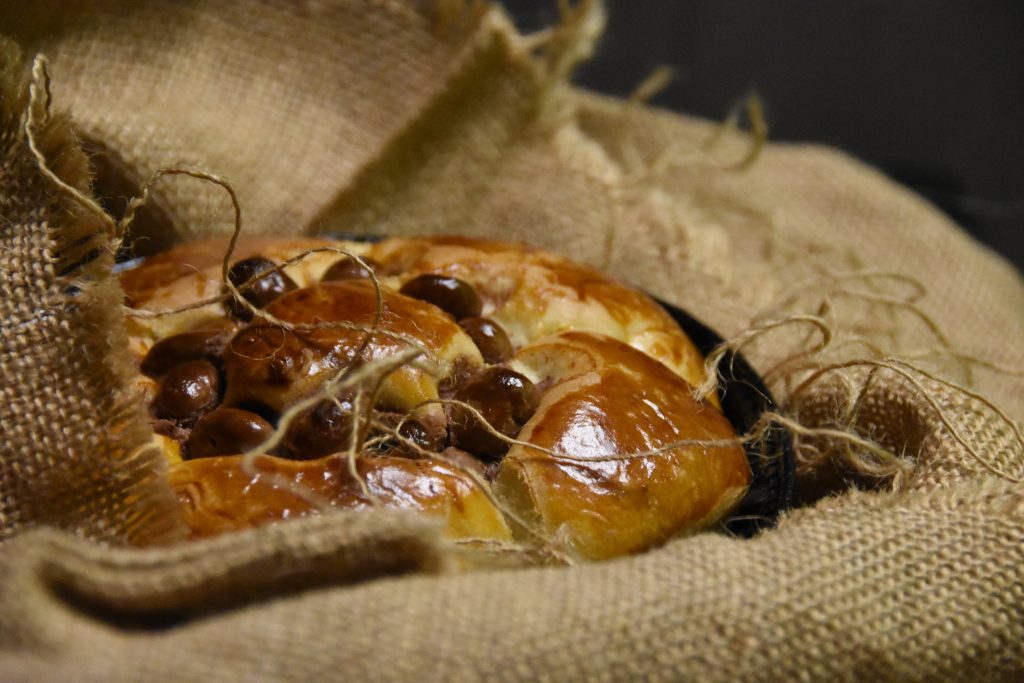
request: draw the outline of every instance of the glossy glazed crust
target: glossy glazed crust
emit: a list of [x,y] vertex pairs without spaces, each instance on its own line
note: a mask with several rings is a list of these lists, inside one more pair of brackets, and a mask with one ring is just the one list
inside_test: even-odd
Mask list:
[[[444,454],[417,460],[366,454],[357,459],[358,469],[373,498],[383,505],[412,509],[442,519],[450,537],[508,540],[513,532],[527,542],[537,537],[506,521],[492,500],[582,557],[602,558],[640,550],[717,521],[739,501],[749,482],[749,470],[740,446],[688,447],[628,461],[599,460],[612,453],[652,450],[682,439],[731,439],[736,434],[714,405],[694,401],[691,387],[703,379],[703,358],[669,315],[648,297],[589,268],[527,247],[455,237],[391,239],[377,244],[341,244],[344,248],[375,261],[385,298],[383,329],[416,338],[426,350],[433,369],[403,368],[387,380],[382,394],[390,409],[404,411],[440,395],[441,385],[484,366],[473,341],[441,309],[396,293],[403,284],[421,273],[452,275],[471,284],[483,302],[483,314],[503,325],[518,352],[508,365],[535,381],[542,390],[541,406],[517,437],[590,462],[574,462],[515,445],[492,475],[491,492],[473,466]],[[171,478],[195,537],[316,512],[309,493],[335,507],[360,508],[371,504],[340,455],[299,462],[264,455],[257,459],[260,477],[241,470],[236,455],[180,461],[176,442],[164,438]],[[347,363],[363,335],[336,328],[295,334],[269,328],[255,339],[267,352],[232,347],[224,354],[228,406],[255,401],[280,412],[310,393]],[[177,307],[221,293],[221,265],[226,239],[181,245],[120,276],[132,306],[153,310]],[[280,297],[266,308],[274,316],[298,324],[333,320],[367,324],[376,310],[376,293],[366,281],[318,282],[339,254],[319,252],[285,270],[301,289]],[[132,347],[141,359],[156,340],[188,330],[223,327],[233,334],[248,326],[226,319],[222,305],[214,304],[173,316],[131,321]],[[306,249],[340,246],[338,242],[310,239],[240,241],[233,260],[259,254],[280,263]],[[364,353],[383,358],[404,343],[377,335]],[[267,367],[284,353],[293,354],[286,382]],[[141,389],[152,394],[153,380],[140,376]],[[440,405],[421,409],[443,421]],[[283,479],[301,483],[297,492],[279,484]]]
[[[616,340],[590,333],[566,332],[532,344],[516,354],[516,364],[537,381],[549,386],[538,409],[519,434],[519,439],[573,459],[557,457],[538,449],[516,444],[506,455],[494,485],[500,498],[515,502],[522,515],[534,521],[545,535],[567,537],[580,555],[594,560],[639,551],[685,531],[696,531],[716,522],[740,501],[750,481],[750,472],[743,449],[735,441],[735,431],[718,409],[695,400],[688,384],[646,355]],[[617,456],[658,450],[682,441],[724,442],[724,445],[686,445],[643,457],[622,458]]]
[[667,312],[640,291],[622,284],[594,269],[527,246],[459,237],[432,237],[389,240],[374,246],[370,253],[378,262],[390,264],[404,273],[402,281],[421,273],[443,273],[465,280],[476,288],[485,304],[483,314],[501,323],[517,348],[552,334],[570,330],[595,332],[612,337],[642,351],[670,368],[691,384],[698,385],[704,378],[703,357]]
[[[359,349],[362,361],[385,358],[407,347],[408,343],[399,338],[375,335],[363,346],[364,333],[358,329],[328,328],[302,333],[286,332],[275,326],[259,325],[249,329],[263,332],[252,337],[252,344],[237,337],[224,356],[229,390],[225,400],[229,405],[256,400],[280,411],[312,392],[354,360]],[[416,300],[388,292],[384,296],[384,309],[378,329],[401,335],[421,345],[425,352],[424,358],[441,378],[453,374],[457,367],[479,368],[483,363],[479,350],[455,322],[437,308]],[[349,280],[314,284],[282,296],[266,307],[267,312],[279,319],[297,325],[312,325],[328,321],[344,321],[368,327],[372,324],[376,310],[376,293],[367,281]],[[392,409],[406,411],[423,402],[438,399],[437,378],[419,367],[405,366],[389,375],[382,386],[382,398]],[[277,369],[285,358],[290,364],[283,378]]]
[[[512,537],[503,517],[479,487],[456,465],[434,458],[414,460],[387,456],[357,459],[357,470],[370,495],[366,496],[356,479],[349,473],[347,460],[338,456],[309,461],[293,461],[267,456],[256,457],[253,472],[246,471],[234,455],[187,461],[171,468],[169,476],[172,487],[177,491],[184,515],[195,537],[212,536],[223,532],[318,513],[322,506],[359,510],[377,504],[420,512],[445,521],[447,535],[452,538],[508,540]],[[275,480],[286,480],[290,486],[275,485]]]

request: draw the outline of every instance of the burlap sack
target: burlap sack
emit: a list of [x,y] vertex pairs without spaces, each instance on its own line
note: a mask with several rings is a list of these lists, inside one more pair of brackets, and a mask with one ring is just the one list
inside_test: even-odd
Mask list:
[[[1019,680],[1024,674],[1024,453],[1019,420],[1024,411],[1024,283],[1009,266],[974,243],[925,203],[836,151],[769,144],[750,165],[751,139],[714,125],[574,90],[566,79],[601,30],[600,7],[584,2],[548,35],[519,37],[499,11],[476,3],[371,1],[158,2],[25,0],[0,7],[0,29],[22,46],[3,45],[0,78],[3,447],[0,470],[0,677],[4,680],[579,680],[686,679],[713,680]],[[336,514],[196,543],[173,544],[179,526],[154,453],[145,450],[145,418],[125,390],[124,336],[107,241],[116,228],[90,199],[117,214],[158,168],[195,167],[227,179],[239,196],[246,231],[271,233],[335,230],[407,234],[440,230],[523,239],[599,265],[685,308],[738,342],[773,386],[798,446],[807,504],[752,541],[711,534],[678,540],[641,556],[587,566],[454,572],[435,528],[397,513]],[[140,250],[231,227],[231,205],[217,186],[177,175],[160,181],[135,227]],[[79,143],[95,154],[93,189]]]

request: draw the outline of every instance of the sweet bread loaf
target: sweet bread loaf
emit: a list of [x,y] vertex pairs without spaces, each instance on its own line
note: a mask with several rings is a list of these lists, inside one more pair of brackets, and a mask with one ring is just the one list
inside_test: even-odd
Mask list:
[[[426,237],[350,243],[319,239],[242,238],[232,255],[227,277],[245,301],[226,290],[222,271],[227,239],[186,243],[149,258],[120,274],[129,306],[146,311],[178,311],[155,317],[129,317],[130,341],[140,369],[138,386],[147,403],[188,528],[197,537],[313,513],[326,506],[354,509],[380,505],[416,510],[439,519],[451,539],[553,543],[583,558],[598,559],[639,551],[678,535],[715,524],[737,505],[751,481],[747,460],[716,400],[696,400],[693,388],[703,380],[703,358],[672,318],[648,296],[595,270],[526,246],[455,237]],[[380,370],[397,354],[411,348],[418,358]],[[240,456],[273,438],[245,468]],[[354,382],[361,368],[370,380]]]

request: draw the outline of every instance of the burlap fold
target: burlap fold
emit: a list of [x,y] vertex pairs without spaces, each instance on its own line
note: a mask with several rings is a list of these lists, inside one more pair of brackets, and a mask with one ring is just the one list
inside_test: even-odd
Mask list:
[[[92,0],[69,7],[51,0],[10,2],[0,9],[0,28],[21,44],[25,58],[4,47],[0,110],[4,438],[0,471],[0,650],[3,680],[283,680],[331,679],[502,680],[1016,680],[1024,676],[1024,449],[1019,420],[1024,411],[1024,284],[1010,266],[978,246],[924,202],[838,152],[813,147],[768,145],[748,167],[749,135],[572,89],[565,78],[601,29],[600,7],[581,2],[550,35],[519,37],[499,10],[478,3],[317,0],[234,3]],[[644,555],[590,566],[456,572],[435,530],[397,514],[333,515],[192,544],[136,549],[114,545],[164,543],[175,536],[173,508],[147,444],[146,421],[126,393],[118,292],[109,277],[109,221],[88,206],[92,195],[114,213],[162,167],[184,165],[219,174],[239,193],[246,231],[269,233],[348,231],[407,234],[442,231],[522,239],[598,265],[679,305],[736,340],[775,390],[801,459],[807,505],[753,540],[709,534],[675,541]],[[184,236],[224,231],[232,222],[230,206],[219,188],[178,177],[161,181],[134,231],[140,253]],[[93,191],[80,152],[62,107],[95,157]],[[31,56],[41,50],[49,59],[50,92],[41,61],[30,74]]]
[[22,67],[16,47],[0,41],[0,117],[3,160],[0,181],[0,209],[3,219],[0,241],[0,269],[4,274],[0,312],[3,321],[0,372],[4,378],[3,405],[4,456],[0,463],[0,539],[25,525],[51,525],[101,540],[145,542],[173,538],[178,524],[169,488],[160,480],[158,453],[145,447],[149,439],[143,413],[125,389],[132,371],[122,358],[127,342],[119,303],[123,295],[108,276],[114,258],[101,249],[108,240],[102,222],[72,195],[89,189],[88,169],[66,117],[49,115],[49,93],[41,81],[30,86],[28,69]]

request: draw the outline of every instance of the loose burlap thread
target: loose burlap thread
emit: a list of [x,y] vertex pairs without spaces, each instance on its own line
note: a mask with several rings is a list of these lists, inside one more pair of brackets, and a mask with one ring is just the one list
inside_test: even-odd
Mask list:
[[[583,2],[546,36],[518,36],[498,10],[477,3],[255,2],[239,13],[222,3],[95,0],[68,8],[49,0],[5,4],[0,23],[25,52],[49,56],[53,98],[10,47],[4,51],[2,129],[4,450],[0,480],[0,667],[4,679],[289,680],[336,677],[447,680],[507,679],[908,680],[1012,680],[1024,674],[1024,452],[1018,425],[1024,406],[1024,285],[1010,267],[972,242],[925,203],[836,151],[768,144],[751,167],[740,169],[752,141],[710,124],[575,90],[566,77],[601,29],[600,7]],[[56,181],[89,194],[88,175],[76,139],[59,109],[69,109],[93,161],[96,196],[113,212],[160,168],[187,165],[224,176],[238,192],[248,233],[463,233],[525,240],[594,263],[683,307],[731,338],[795,315],[815,317],[832,332],[827,349],[806,325],[773,326],[742,349],[769,378],[793,425],[813,501],[752,541],[711,534],[677,540],[644,555],[590,566],[454,572],[435,528],[401,514],[331,515],[191,544],[166,545],[177,529],[155,455],[145,450],[145,422],[124,392],[123,341],[103,222]],[[186,177],[155,186],[153,204],[137,221],[140,252],[192,235],[227,232],[234,218],[222,194]],[[893,456],[896,468],[873,474],[866,444]],[[88,266],[61,273],[99,245]]]

